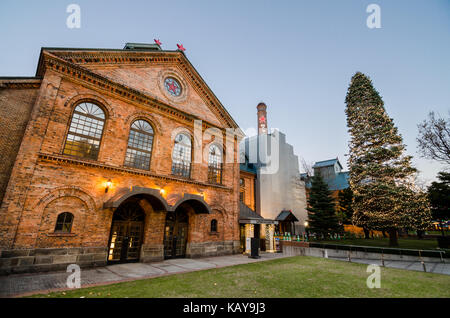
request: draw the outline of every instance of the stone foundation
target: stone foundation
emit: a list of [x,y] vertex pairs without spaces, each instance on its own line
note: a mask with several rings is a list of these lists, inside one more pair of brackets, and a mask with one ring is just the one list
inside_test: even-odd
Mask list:
[[206,257],[226,255],[236,254],[239,253],[240,245],[240,241],[224,241],[222,242],[213,242],[191,243],[187,243],[186,253],[186,257],[193,258]]
[[107,248],[103,247],[85,247],[83,248],[50,248],[28,249],[4,250],[0,251],[0,275],[16,273],[38,272],[51,271],[66,270],[69,264],[77,264],[81,267],[105,266],[107,262]]
[[140,257],[140,261],[145,263],[161,261],[164,260],[164,246],[165,245],[162,244],[158,245],[143,245],[141,249]]
[[[10,274],[54,271],[65,271],[70,264],[77,264],[83,268],[102,266],[107,265],[107,247],[84,247],[82,248],[50,248],[26,249],[4,250],[0,251],[0,275],[6,275]],[[187,243],[186,258],[194,258],[227,255],[235,254],[239,253],[239,241],[227,241],[223,242]],[[143,245],[141,251],[140,262],[146,263],[164,261],[164,245]]]

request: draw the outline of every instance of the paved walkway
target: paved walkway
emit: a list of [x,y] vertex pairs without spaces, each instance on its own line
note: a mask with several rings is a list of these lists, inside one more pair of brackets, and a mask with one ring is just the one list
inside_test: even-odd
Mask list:
[[[384,260],[384,266],[387,267],[401,269],[424,272],[424,266],[425,264],[425,268],[426,272],[434,273],[439,274],[450,275],[450,263],[434,262],[428,262],[423,265],[420,261],[392,261]],[[381,260],[365,259],[352,259],[351,261],[355,263],[370,264],[374,264],[382,266]],[[348,259],[346,258],[329,257],[329,259],[339,260],[348,262]]]
[[[108,266],[81,270],[81,287],[85,287],[108,284],[139,279],[163,276],[178,273],[182,273],[207,269],[216,268],[269,260],[278,258],[289,257],[280,253],[262,253],[261,259],[252,259],[246,256],[240,254],[236,255],[222,256],[197,259],[174,259],[156,263],[134,263],[111,265]],[[0,297],[8,297],[28,295],[35,293],[46,293],[52,291],[63,290],[68,289],[66,284],[68,276],[72,273],[62,272],[51,272],[47,273],[17,274],[6,276],[0,276]]]
[[[195,259],[176,259],[155,263],[135,263],[112,265],[89,269],[83,269],[81,272],[81,286],[85,287],[108,284],[139,279],[156,277],[207,269],[223,267],[269,260],[286,257],[291,257],[291,255],[266,253],[263,252],[260,259],[252,259],[240,254],[234,255]],[[62,272],[51,272],[47,273],[17,274],[6,276],[0,276],[0,297],[9,297],[29,295],[35,293],[46,293],[52,291],[64,290],[68,289],[66,284],[68,276],[72,273]],[[391,261],[385,261],[385,267],[389,267],[410,270],[423,271],[423,265],[419,262]],[[450,275],[450,263],[425,263],[427,272]],[[352,259],[352,263],[375,264],[381,265],[381,261],[370,259]],[[346,261],[348,260],[341,258],[330,258],[331,259]]]

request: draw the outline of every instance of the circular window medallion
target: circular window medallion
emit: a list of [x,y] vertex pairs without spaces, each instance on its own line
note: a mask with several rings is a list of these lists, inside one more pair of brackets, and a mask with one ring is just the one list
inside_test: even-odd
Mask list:
[[177,97],[181,95],[181,86],[179,82],[175,79],[171,77],[167,77],[164,81],[164,85],[167,91],[173,96]]

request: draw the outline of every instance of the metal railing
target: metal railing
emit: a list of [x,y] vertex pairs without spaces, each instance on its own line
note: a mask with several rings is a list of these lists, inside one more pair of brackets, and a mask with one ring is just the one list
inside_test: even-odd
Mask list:
[[409,249],[395,248],[381,247],[363,246],[357,245],[337,244],[333,244],[313,242],[309,242],[309,247],[313,247],[329,249],[342,250],[353,252],[359,251],[369,253],[375,253],[396,255],[405,256],[416,256],[420,258],[429,257],[440,258],[443,263],[445,259],[450,258],[450,254],[443,250],[429,250]]

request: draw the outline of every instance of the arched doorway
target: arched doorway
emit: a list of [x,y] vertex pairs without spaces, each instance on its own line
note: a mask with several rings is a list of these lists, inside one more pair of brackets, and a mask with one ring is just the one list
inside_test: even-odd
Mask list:
[[175,212],[168,212],[166,217],[164,235],[164,259],[176,258],[180,258],[185,257],[186,253],[187,240],[188,232],[188,224],[189,218],[186,211],[182,208],[178,208]]
[[116,210],[113,215],[110,237],[109,242],[108,263],[116,263],[135,262],[139,261],[140,251],[143,239],[145,216],[145,212],[139,204],[139,198],[132,198],[121,204]]

